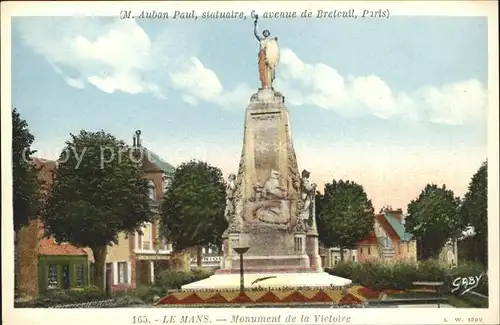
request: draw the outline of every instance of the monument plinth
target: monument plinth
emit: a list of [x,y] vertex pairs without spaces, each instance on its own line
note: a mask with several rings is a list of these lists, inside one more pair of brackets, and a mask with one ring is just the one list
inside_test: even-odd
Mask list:
[[279,93],[265,87],[252,96],[246,112],[243,148],[232,201],[227,203],[235,208],[227,210],[227,218],[230,225],[224,236],[224,249],[223,272],[238,272],[238,257],[231,254],[232,248],[240,246],[247,246],[251,247],[245,256],[245,268],[246,272],[257,271],[271,271],[275,270],[306,271],[316,267],[318,257],[311,249],[307,249],[306,233],[316,234],[314,227],[307,227],[302,211],[304,204],[301,195],[301,181],[291,137],[288,111],[284,105],[284,97]]
[[276,38],[271,39],[269,31],[264,31],[263,37],[258,35],[255,28],[255,34],[260,43],[259,68],[261,87],[258,92],[252,95],[246,111],[243,147],[237,175],[233,174],[229,176],[226,194],[226,208],[225,215],[229,225],[223,236],[223,258],[220,269],[210,278],[183,286],[182,289],[227,288],[237,288],[239,284],[240,260],[233,248],[250,247],[244,257],[245,286],[269,286],[273,287],[286,286],[312,286],[317,287],[340,286],[351,284],[350,280],[333,276],[323,272],[319,252],[314,206],[316,186],[309,181],[310,172],[304,170],[300,174],[292,141],[288,111],[285,106],[284,96],[272,88],[275,68],[279,60],[279,49]]

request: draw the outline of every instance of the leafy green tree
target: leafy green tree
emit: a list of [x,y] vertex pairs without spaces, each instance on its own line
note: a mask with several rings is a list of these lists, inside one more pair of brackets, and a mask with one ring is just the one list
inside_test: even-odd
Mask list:
[[339,181],[333,180],[332,183],[325,184],[324,193],[322,196],[319,192],[316,195],[316,210],[319,239],[322,243],[328,247],[339,247],[341,254],[341,260],[344,260],[344,249],[354,249],[359,241],[365,238],[374,227],[374,211],[373,206],[362,186],[352,181]]
[[37,171],[32,162],[32,155],[36,152],[30,148],[34,140],[34,136],[30,132],[26,121],[21,118],[16,108],[12,109],[12,154],[13,188],[13,205],[14,229],[16,232],[29,222],[31,219],[36,217],[38,212],[40,195],[40,184],[37,177]]
[[[222,173],[219,169],[204,162],[194,160],[181,164],[175,171],[171,185],[164,195],[161,208],[161,222],[164,234],[173,243],[174,255],[182,253],[186,249],[197,246],[215,245],[220,247],[222,233],[228,226],[224,216],[225,204],[225,184]],[[186,266],[177,265],[178,269]]]
[[53,185],[48,197],[43,219],[47,236],[52,236],[59,242],[68,242],[78,247],[88,247],[92,250],[95,261],[95,278],[99,287],[104,291],[104,267],[108,245],[117,243],[119,233],[131,233],[140,229],[144,222],[150,222],[152,215],[148,193],[149,189],[148,184],[136,153],[122,141],[103,131],[95,132],[82,131],[77,135],[72,135],[59,159],[59,165],[55,172]]
[[487,266],[487,247],[488,231],[487,226],[488,220],[487,215],[488,203],[487,196],[488,192],[487,173],[487,161],[485,161],[473,176],[469,185],[468,191],[465,195],[460,208],[460,214],[463,220],[470,226],[474,227],[475,234],[473,238],[474,254],[473,259],[478,261]]
[[434,184],[428,184],[421,192],[419,197],[409,203],[407,208],[408,214],[405,220],[405,227],[408,232],[413,234],[418,242],[420,242],[419,249],[420,248],[419,256],[423,259],[437,258],[446,242],[451,239],[456,239],[464,229],[464,224],[458,213],[460,203],[460,199],[454,196],[453,191],[446,188],[446,186],[439,187]]
[[12,108],[12,146],[13,198],[13,222],[15,234],[14,241],[15,263],[15,288],[18,289],[21,254],[19,244],[19,230],[33,219],[37,217],[40,204],[40,183],[37,176],[37,171],[32,162],[32,155],[36,152],[30,148],[34,140],[34,136],[29,131],[27,122],[21,118],[19,113],[16,108]]

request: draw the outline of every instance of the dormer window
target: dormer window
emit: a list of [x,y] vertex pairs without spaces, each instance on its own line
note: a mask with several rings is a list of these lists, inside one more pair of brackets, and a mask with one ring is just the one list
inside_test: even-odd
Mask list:
[[154,201],[156,201],[156,188],[154,182],[151,180],[148,181],[149,193],[149,198]]

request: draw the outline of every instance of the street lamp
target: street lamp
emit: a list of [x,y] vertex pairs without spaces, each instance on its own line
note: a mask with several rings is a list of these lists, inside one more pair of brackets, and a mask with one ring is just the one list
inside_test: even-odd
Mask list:
[[[153,269],[152,271],[156,278],[155,269],[156,268],[158,268],[159,271],[158,262],[159,256],[160,246],[158,242],[158,240],[156,240],[155,245],[155,263],[153,265]],[[154,277],[152,280],[152,281],[154,285]]]
[[243,260],[243,254],[247,252],[248,251],[250,247],[237,247],[233,250],[240,256],[240,294],[243,294],[244,292],[244,279]]

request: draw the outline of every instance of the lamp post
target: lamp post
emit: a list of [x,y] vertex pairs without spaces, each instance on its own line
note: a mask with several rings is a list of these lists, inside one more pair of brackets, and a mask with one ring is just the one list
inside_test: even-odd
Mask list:
[[234,248],[234,250],[240,257],[240,294],[243,294],[244,292],[244,279],[243,260],[243,254],[247,252],[248,251],[250,247],[236,247],[238,248]]
[[155,268],[158,268],[159,270],[158,263],[160,247],[157,239],[155,242],[155,262],[154,262],[152,271],[155,276],[151,279],[153,283],[151,284],[154,284],[154,281],[156,276],[155,272]]

